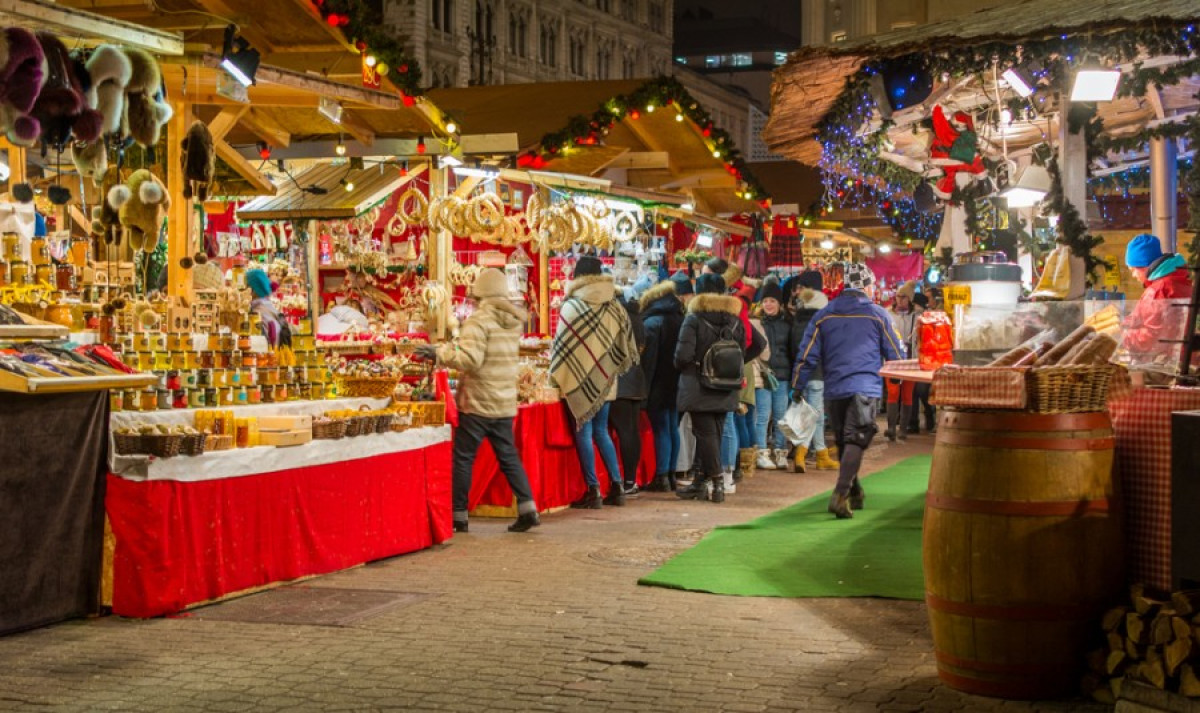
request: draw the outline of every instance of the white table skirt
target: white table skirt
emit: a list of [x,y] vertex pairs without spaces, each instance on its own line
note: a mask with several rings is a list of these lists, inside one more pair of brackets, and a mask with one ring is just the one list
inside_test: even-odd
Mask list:
[[230,407],[215,407],[211,409],[168,409],[152,411],[119,411],[111,414],[111,427],[114,431],[120,428],[137,424],[194,425],[195,413],[199,410],[232,410],[237,418],[279,415],[298,415],[309,414],[316,416],[329,411],[344,410],[358,410],[365,405],[370,410],[384,409],[390,403],[390,399],[358,398],[341,398],[315,401],[303,400]]
[[166,459],[143,455],[113,456],[111,472],[128,480],[169,480],[192,482],[245,476],[310,467],[423,448],[451,440],[451,427],[446,425],[332,440],[316,440],[304,445],[289,447],[266,446],[209,452],[197,457],[179,456]]

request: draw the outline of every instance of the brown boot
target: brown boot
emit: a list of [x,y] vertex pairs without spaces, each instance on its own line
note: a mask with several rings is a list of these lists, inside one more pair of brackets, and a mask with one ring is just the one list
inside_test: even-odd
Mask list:
[[755,473],[757,453],[756,449],[751,448],[749,449],[739,449],[739,470],[742,478],[752,477]]
[[834,492],[831,497],[828,507],[828,512],[835,514],[838,519],[848,519],[853,517],[853,513],[850,509],[847,496]]

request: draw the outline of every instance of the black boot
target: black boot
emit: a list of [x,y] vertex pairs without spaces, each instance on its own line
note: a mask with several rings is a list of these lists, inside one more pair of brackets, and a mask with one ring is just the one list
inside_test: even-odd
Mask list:
[[908,427],[912,414],[912,405],[905,405],[900,407],[900,413],[898,426],[897,437],[900,441],[906,441],[908,437]]
[[674,489],[668,479],[668,474],[661,473],[656,475],[655,479],[644,488],[645,491],[650,492],[667,492]]
[[674,491],[678,498],[687,500],[696,499],[704,500],[706,496],[706,485],[709,477],[697,473],[689,486]]
[[865,492],[861,486],[857,484],[851,488],[848,497],[848,504],[851,510],[860,511],[864,509],[865,497]]
[[610,481],[610,489],[608,495],[603,498],[602,504],[612,506],[624,506],[626,502],[622,481]]
[[847,496],[834,492],[831,497],[828,507],[828,512],[835,514],[838,519],[848,519],[854,517],[849,505]]
[[885,435],[888,440],[894,442],[896,438],[897,421],[899,420],[900,406],[896,403],[888,403],[886,407],[887,421],[888,425],[885,431]]
[[711,502],[716,503],[723,503],[725,500],[724,479],[724,475],[718,475],[711,478],[712,484]]
[[598,486],[589,486],[585,495],[580,499],[570,504],[570,507],[576,509],[601,509],[603,499]]
[[468,532],[469,524],[467,520],[453,520],[453,528],[454,532]]
[[535,510],[534,512],[520,514],[515,522],[508,527],[508,532],[525,532],[540,525],[540,519],[538,514]]

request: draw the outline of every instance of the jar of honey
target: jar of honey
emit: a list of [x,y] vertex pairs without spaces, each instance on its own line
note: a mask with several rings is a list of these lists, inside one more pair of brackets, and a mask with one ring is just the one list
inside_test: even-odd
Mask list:
[[34,284],[45,285],[49,286],[53,284],[54,278],[53,265],[47,264],[36,264],[34,267]]
[[6,261],[0,260],[0,286],[6,286],[9,282],[9,266]]
[[187,389],[188,397],[188,405],[192,408],[203,408],[206,406],[206,402],[204,389],[200,388]]
[[157,409],[158,402],[157,395],[157,389],[149,388],[140,392],[139,397],[139,410],[144,411],[153,411]]
[[19,286],[29,284],[31,277],[30,264],[24,260],[16,259],[9,262],[9,282],[13,285]]
[[260,387],[256,385],[252,385],[247,387],[248,402],[253,405],[260,404],[262,401],[262,392]]
[[24,258],[21,248],[20,236],[16,233],[4,233],[2,240],[2,255],[4,259],[10,262],[21,260]]
[[31,239],[30,250],[31,262],[35,265],[49,265],[51,260],[47,240],[43,237],[35,237]]
[[235,396],[235,404],[243,406],[249,404],[249,398],[248,389],[244,386],[242,386],[237,389]]
[[178,409],[185,409],[189,407],[188,398],[188,391],[184,389],[177,389],[173,391],[173,408]]
[[199,363],[200,368],[207,369],[211,369],[215,367],[216,358],[213,351],[205,351],[200,353]]
[[248,351],[251,347],[251,341],[250,336],[246,335],[239,335],[237,339],[237,349],[244,351]]
[[76,290],[78,286],[75,266],[68,263],[61,263],[55,267],[55,285],[58,290],[68,291],[72,291]]
[[91,241],[87,239],[75,239],[71,241],[69,251],[69,260],[70,264],[77,268],[82,268],[87,267],[90,262],[91,254]]
[[235,405],[235,400],[234,389],[228,387],[219,389],[219,401],[221,406],[231,406]]
[[167,389],[156,389],[157,405],[157,409],[164,410],[172,408],[172,404],[171,391]]
[[117,389],[111,389],[109,393],[110,411],[117,412],[124,410],[124,392]]

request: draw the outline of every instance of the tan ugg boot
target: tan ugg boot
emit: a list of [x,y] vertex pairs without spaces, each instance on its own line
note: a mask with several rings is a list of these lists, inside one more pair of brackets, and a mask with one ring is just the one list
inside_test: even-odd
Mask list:
[[816,451],[816,460],[815,467],[819,470],[835,470],[839,468],[839,462],[832,457],[829,449]]
[[752,477],[755,473],[757,453],[757,448],[739,449],[739,468],[742,478],[747,478]]

